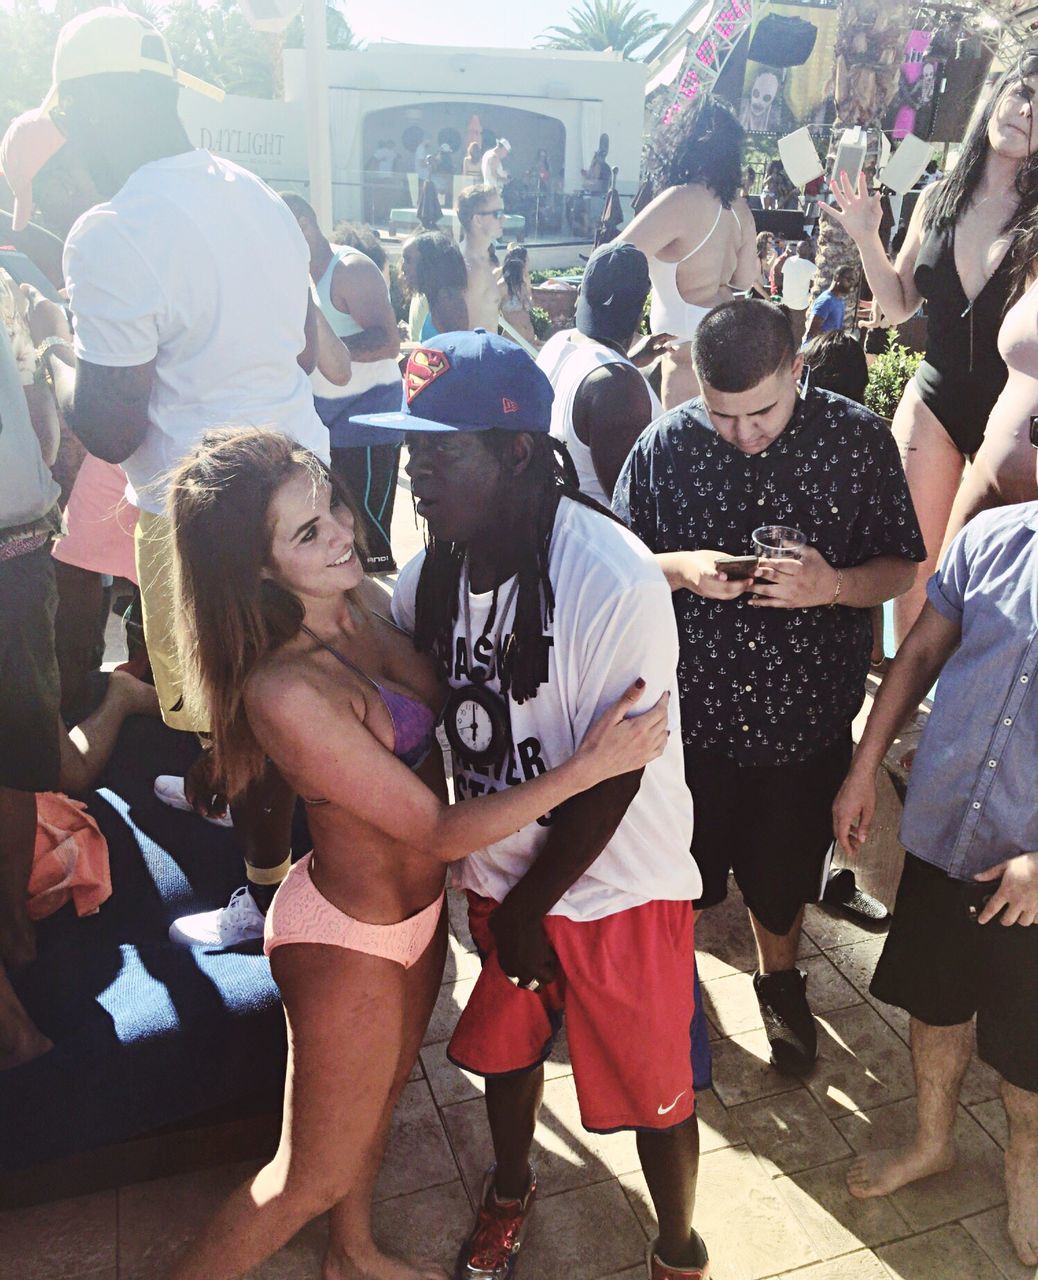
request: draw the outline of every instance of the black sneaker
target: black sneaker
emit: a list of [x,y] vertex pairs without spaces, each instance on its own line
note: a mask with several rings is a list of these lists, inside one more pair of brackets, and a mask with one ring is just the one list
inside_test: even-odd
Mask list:
[[817,1057],[817,1028],[806,998],[807,975],[797,968],[769,974],[754,973],[753,983],[771,1050],[771,1063],[783,1074],[800,1076],[809,1072]]

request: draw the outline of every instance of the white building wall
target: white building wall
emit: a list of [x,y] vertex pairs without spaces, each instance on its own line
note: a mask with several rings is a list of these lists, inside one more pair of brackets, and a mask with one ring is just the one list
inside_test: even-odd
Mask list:
[[[578,189],[581,169],[586,167],[602,132],[610,135],[609,163],[620,167],[619,190],[629,196],[637,189],[641,152],[646,66],[607,54],[571,54],[560,51],[458,49],[386,44],[355,52],[329,51],[333,179],[337,183],[335,217],[362,217],[358,177],[364,166],[363,120],[371,112],[444,100],[534,112],[559,120],[565,129],[565,176],[567,190]],[[305,108],[305,70],[302,50],[284,51],[285,102],[228,95],[221,103],[185,89],[180,100],[181,115],[192,142],[249,168],[277,188],[304,189],[308,181]]]
[[[389,108],[446,100],[490,107],[498,106],[535,112],[560,120],[566,129],[565,173],[567,189],[578,188],[580,169],[587,166],[602,131],[610,135],[609,163],[620,168],[619,190],[629,196],[637,189],[641,154],[646,66],[610,54],[571,54],[560,51],[463,49],[383,44],[357,52],[330,51],[328,55],[332,121],[333,180],[337,182],[335,216],[360,216],[359,193],[353,183],[363,168],[363,120],[369,113]],[[286,50],[284,65],[285,95],[291,105],[305,99],[305,68],[302,50]]]

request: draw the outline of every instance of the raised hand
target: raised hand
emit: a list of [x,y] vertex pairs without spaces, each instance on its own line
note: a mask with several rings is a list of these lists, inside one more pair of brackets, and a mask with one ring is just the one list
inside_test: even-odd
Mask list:
[[819,209],[823,215],[840,224],[860,248],[866,240],[878,235],[882,216],[881,199],[879,192],[869,195],[864,174],[859,174],[856,186],[852,185],[846,172],[842,172],[831,184],[832,193],[837,205],[821,204]]
[[675,335],[668,333],[653,333],[642,337],[634,343],[628,352],[628,359],[639,369],[645,368],[652,364],[654,360],[667,353],[677,341]]

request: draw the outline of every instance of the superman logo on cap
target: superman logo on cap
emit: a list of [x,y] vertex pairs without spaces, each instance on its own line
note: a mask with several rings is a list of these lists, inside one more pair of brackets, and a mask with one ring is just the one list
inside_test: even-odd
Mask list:
[[420,393],[450,369],[451,365],[445,353],[437,349],[425,348],[418,348],[410,354],[406,368],[405,379],[405,389],[406,400],[409,406]]

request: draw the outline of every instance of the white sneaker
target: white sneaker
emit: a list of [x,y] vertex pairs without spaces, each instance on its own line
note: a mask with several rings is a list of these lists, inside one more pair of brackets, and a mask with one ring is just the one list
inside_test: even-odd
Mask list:
[[[160,775],[155,778],[153,786],[154,793],[159,800],[170,807],[187,812],[198,813],[186,798],[184,777],[172,775]],[[201,814],[197,815],[213,825],[225,828],[234,827],[229,807],[226,813],[219,817],[210,817]]]
[[169,939],[176,945],[227,948],[263,938],[265,915],[256,904],[247,886],[242,886],[232,894],[226,907],[179,918],[172,923],[169,929]]

